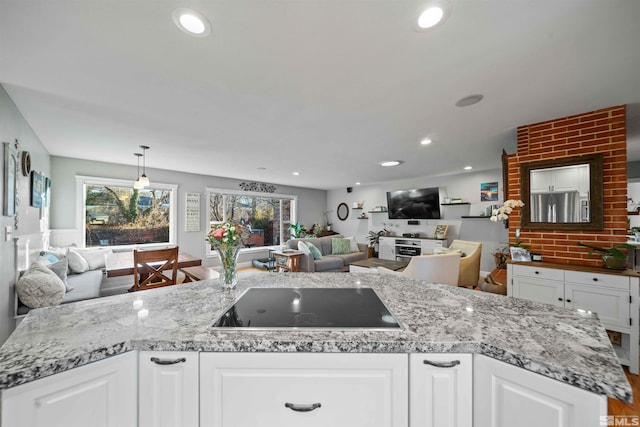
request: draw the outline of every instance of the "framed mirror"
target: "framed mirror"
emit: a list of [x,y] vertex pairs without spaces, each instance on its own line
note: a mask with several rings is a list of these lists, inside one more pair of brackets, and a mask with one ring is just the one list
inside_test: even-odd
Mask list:
[[603,162],[602,155],[590,155],[567,158],[525,163],[520,166],[521,182],[521,197],[525,205],[521,211],[521,229],[572,230],[603,230],[604,226],[603,217]]
[[349,214],[349,209],[346,203],[340,203],[337,208],[337,211],[336,211],[338,219],[342,221],[346,220]]

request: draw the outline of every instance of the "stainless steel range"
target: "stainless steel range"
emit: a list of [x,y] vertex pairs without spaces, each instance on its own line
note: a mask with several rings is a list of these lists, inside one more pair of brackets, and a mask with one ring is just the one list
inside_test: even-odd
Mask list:
[[390,330],[401,330],[400,325],[372,288],[250,288],[239,298],[237,302],[214,323],[213,328],[262,329],[332,329],[347,330],[351,329]]

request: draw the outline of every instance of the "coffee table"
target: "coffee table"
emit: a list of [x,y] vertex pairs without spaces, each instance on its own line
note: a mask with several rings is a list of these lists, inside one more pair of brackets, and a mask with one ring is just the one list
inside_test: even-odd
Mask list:
[[389,260],[377,258],[367,258],[367,259],[354,262],[349,265],[349,272],[354,273],[377,273],[377,267],[384,267],[388,269],[396,271],[404,268],[408,264],[409,260],[395,261],[397,260]]

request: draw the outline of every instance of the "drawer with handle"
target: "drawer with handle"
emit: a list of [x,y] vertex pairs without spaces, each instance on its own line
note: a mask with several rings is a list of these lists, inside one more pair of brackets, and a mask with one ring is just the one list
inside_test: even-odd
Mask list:
[[563,281],[565,277],[565,271],[560,269],[547,268],[543,268],[531,266],[517,265],[513,265],[513,274],[515,275],[535,278],[552,280]]
[[281,427],[294,426],[398,426],[407,425],[408,390],[408,371],[407,354],[323,354],[319,353],[273,354],[201,353],[201,425],[216,426],[277,426]]
[[579,283],[603,287],[608,287],[623,290],[629,290],[630,286],[630,280],[628,276],[616,274],[604,274],[581,271],[573,271],[569,270],[565,272],[565,282]]

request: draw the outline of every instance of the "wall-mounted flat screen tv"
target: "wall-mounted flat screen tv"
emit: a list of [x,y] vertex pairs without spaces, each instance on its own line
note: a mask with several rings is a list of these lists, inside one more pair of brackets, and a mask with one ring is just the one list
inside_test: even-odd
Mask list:
[[407,190],[402,190],[387,192],[388,214],[390,219],[441,219],[440,209],[439,192],[437,187],[432,188],[415,189]]

